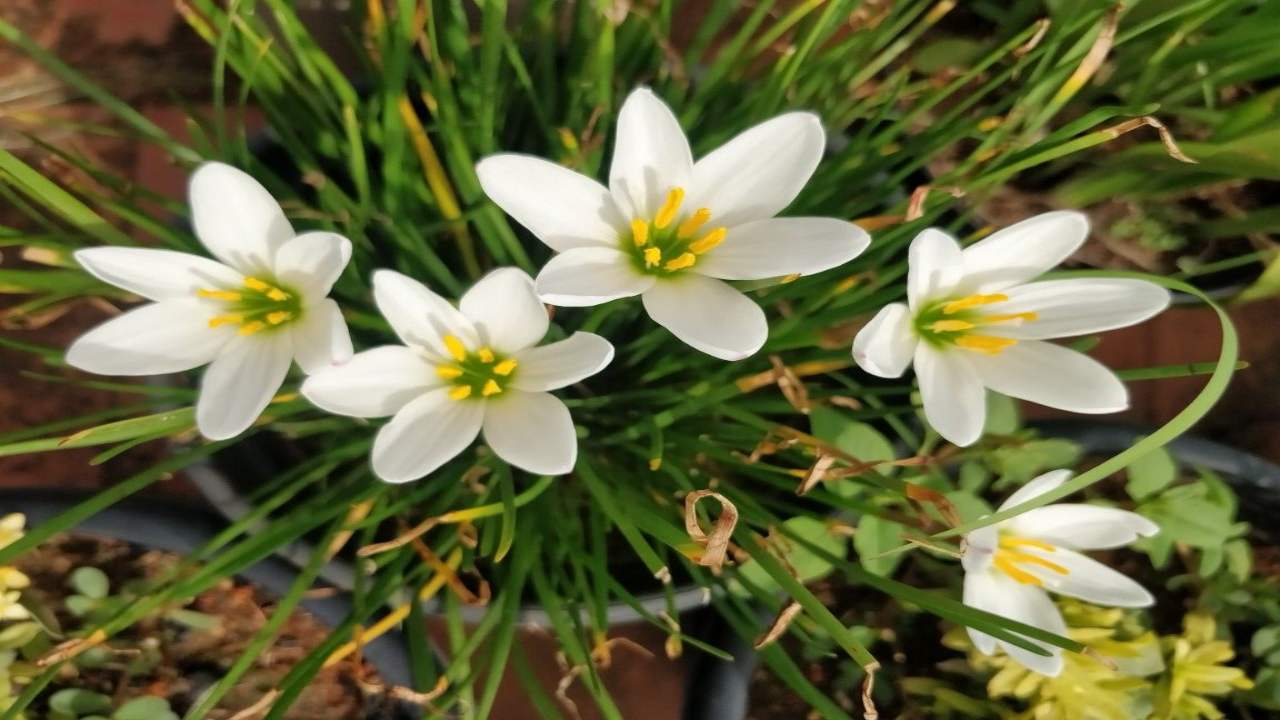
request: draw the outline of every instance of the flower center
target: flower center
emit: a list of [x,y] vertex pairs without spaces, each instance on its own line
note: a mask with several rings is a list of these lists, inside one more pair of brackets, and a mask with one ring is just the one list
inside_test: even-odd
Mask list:
[[642,272],[663,277],[674,275],[694,266],[700,256],[708,252],[723,242],[727,233],[726,227],[716,227],[700,235],[701,230],[711,219],[710,209],[700,208],[682,219],[680,213],[685,193],[684,188],[674,187],[668,193],[665,201],[652,220],[637,218],[632,220],[630,240],[622,239],[623,250],[630,254],[635,264]]
[[1049,553],[1055,553],[1057,548],[1049,543],[1032,539],[1006,535],[999,538],[999,547],[995,552],[992,562],[994,566],[1019,583],[1043,587],[1044,583],[1042,579],[1026,569],[1027,566],[1039,567],[1064,576],[1069,574],[1069,570],[1065,567],[1039,555],[1027,552],[1027,548]]
[[453,386],[448,395],[453,400],[462,400],[472,397],[486,398],[505,392],[519,363],[513,358],[504,358],[485,346],[472,352],[454,335],[445,335],[442,340],[454,362],[436,366],[436,374]]
[[300,296],[295,292],[278,284],[273,284],[256,277],[250,276],[244,279],[243,287],[237,290],[219,289],[200,289],[195,292],[198,297],[220,301],[225,304],[227,312],[211,318],[207,324],[211,329],[230,324],[239,325],[239,335],[250,335],[266,330],[278,328],[300,317],[302,310]]
[[1017,343],[1016,339],[982,333],[983,326],[1007,324],[1017,325],[1039,319],[1036,312],[1005,313],[988,313],[980,309],[988,305],[1008,301],[1008,295],[998,294],[977,294],[936,303],[918,314],[915,320],[916,333],[926,341],[937,346],[952,345],[968,350],[990,355],[997,355],[1007,348]]

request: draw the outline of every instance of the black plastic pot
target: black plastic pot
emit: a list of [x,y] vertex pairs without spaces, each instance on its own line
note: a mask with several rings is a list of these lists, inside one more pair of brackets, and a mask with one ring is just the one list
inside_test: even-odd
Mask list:
[[[1240,513],[1256,524],[1255,530],[1269,535],[1274,533],[1269,528],[1274,518],[1280,515],[1280,466],[1260,457],[1220,443],[1189,435],[1176,439],[1165,448],[1184,469],[1205,468],[1217,473],[1241,498]],[[1153,431],[1149,428],[1117,423],[1102,423],[1092,420],[1065,419],[1030,423],[1033,427],[1046,436],[1063,438],[1080,444],[1087,455],[1113,455],[1130,447]]]
[[[226,525],[222,520],[196,508],[134,500],[128,500],[114,505],[88,518],[73,529],[74,533],[114,538],[141,547],[186,555],[205,543]],[[382,679],[389,685],[408,686],[412,684],[411,667],[407,643],[400,633],[390,632],[362,647],[363,657],[376,667]],[[52,492],[0,490],[0,506],[7,511],[26,514],[29,525],[37,525],[67,510],[85,498],[79,495]],[[277,596],[285,594],[297,579],[298,571],[289,563],[279,557],[270,557],[240,572],[237,576]],[[349,594],[341,592],[325,597],[303,599],[301,605],[331,628],[340,624],[352,610]]]

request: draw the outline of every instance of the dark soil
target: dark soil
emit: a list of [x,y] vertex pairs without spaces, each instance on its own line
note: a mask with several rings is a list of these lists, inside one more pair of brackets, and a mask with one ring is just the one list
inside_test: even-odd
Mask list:
[[[218,621],[212,629],[193,629],[157,613],[112,638],[107,644],[114,658],[104,666],[90,669],[67,666],[68,672],[53,683],[44,697],[64,687],[89,689],[112,696],[119,703],[138,696],[151,695],[167,698],[174,712],[184,713],[205,690],[222,678],[274,611],[274,600],[252,585],[226,580],[179,607],[210,615]],[[66,581],[73,569],[87,566],[102,569],[110,579],[113,594],[132,583],[154,582],[172,570],[180,559],[171,553],[142,549],[121,541],[78,535],[61,535],[19,558],[14,564],[32,578],[32,591],[44,606],[54,610],[63,629],[75,629],[83,622],[65,610],[64,599],[74,592]],[[381,720],[394,717],[381,695],[368,695],[364,688],[381,688],[374,668],[351,658],[321,671],[302,692],[285,717],[294,720]],[[295,610],[270,648],[259,654],[252,667],[207,717],[211,720],[227,720],[263,699],[289,670],[327,637],[329,630],[305,610]],[[125,671],[126,663],[146,644],[154,644],[162,660],[146,671],[131,675]],[[33,707],[42,708],[46,699],[40,698]]]

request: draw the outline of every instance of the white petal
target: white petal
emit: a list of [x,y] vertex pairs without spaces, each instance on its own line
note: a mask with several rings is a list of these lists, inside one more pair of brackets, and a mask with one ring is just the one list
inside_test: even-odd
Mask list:
[[286,242],[294,237],[294,232],[279,205],[258,181],[237,168],[221,163],[206,163],[198,168],[190,179],[189,192],[193,224],[196,235],[216,258],[246,275],[270,271],[277,251]]
[[753,280],[796,274],[809,275],[842,265],[857,256],[867,248],[871,239],[866,232],[852,223],[832,218],[799,217],[765,219],[736,226],[727,234],[723,243],[700,258],[694,270],[698,273],[726,280]]
[[947,440],[959,446],[968,446],[980,438],[985,420],[985,390],[973,363],[958,350],[940,351],[924,343],[919,343],[914,357],[915,369],[927,419],[930,425]]
[[1016,325],[1000,326],[1000,334],[1019,339],[1045,339],[1077,336],[1134,325],[1155,315],[1167,308],[1171,299],[1169,291],[1153,283],[1135,279],[1091,278],[1035,282],[1013,287],[1003,291],[1009,297],[1008,301],[989,306],[990,312],[1035,312],[1038,318]]
[[999,506],[998,511],[1002,511],[1024,503],[1059,487],[1073,475],[1073,471],[1060,469],[1041,474],[1029,481],[1012,494]]
[[400,338],[408,345],[424,348],[443,358],[449,355],[442,339],[446,335],[457,337],[469,348],[475,349],[478,344],[478,335],[472,323],[450,303],[416,280],[395,271],[382,269],[373,274],[374,299],[380,311]]
[[251,336],[235,337],[209,366],[202,379],[196,413],[197,425],[202,435],[211,440],[219,440],[234,437],[249,427],[260,415],[282,384],[292,362],[292,348],[289,336],[286,332],[266,332]]
[[277,252],[274,259],[274,273],[279,281],[298,290],[309,300],[313,302],[328,295],[332,287],[349,262],[352,251],[351,242],[339,234],[328,232],[307,232],[287,241]]
[[1125,386],[1109,369],[1086,355],[1052,343],[1032,340],[1020,342],[995,355],[984,355],[975,359],[973,363],[987,387],[1005,395],[1068,411],[1093,414],[1117,412],[1128,407],[1128,395]]
[[716,225],[731,227],[742,223],[773,217],[791,203],[812,175],[820,160],[825,147],[825,134],[817,115],[805,112],[792,112],[778,116],[746,130],[695,163],[691,190],[685,201],[686,208],[708,208]]
[[1031,510],[1009,520],[1005,525],[1010,533],[1043,541],[1072,550],[1093,550],[1117,548],[1134,542],[1140,538],[1153,536],[1159,532],[1159,527],[1142,515],[1116,508],[1066,503],[1054,504]]
[[993,293],[1030,280],[1057,266],[1079,248],[1087,237],[1089,229],[1087,217],[1082,213],[1071,211],[1054,211],[1038,215],[996,232],[964,250],[965,284],[966,291],[976,293]]
[[476,400],[455,401],[448,397],[449,389],[439,388],[430,391],[407,404],[377,434],[372,451],[372,463],[375,473],[385,482],[404,483],[426,476],[462,452],[478,435],[485,413],[485,402]]
[[109,284],[129,291],[151,300],[186,298],[193,297],[197,290],[237,287],[243,282],[243,276],[238,272],[214,260],[196,255],[161,249],[118,247],[97,247],[77,251],[73,254],[77,262],[92,275]]
[[476,326],[481,342],[503,353],[512,353],[534,345],[544,337],[549,326],[547,310],[536,293],[533,280],[522,270],[514,268],[500,268],[490,273],[473,285],[462,297],[459,306],[462,313]]
[[548,345],[527,349],[516,355],[518,366],[511,384],[518,389],[528,391],[547,391],[562,388],[597,373],[610,363],[614,356],[614,348],[608,341],[597,335],[586,332],[577,332],[568,338]]
[[661,206],[668,191],[675,186],[686,189],[690,186],[693,162],[689,144],[672,110],[648,88],[641,87],[630,93],[619,112],[613,158],[609,176],[610,190],[619,209],[627,217],[652,218]]
[[346,362],[352,357],[353,347],[349,331],[338,305],[334,300],[327,298],[306,308],[303,315],[290,330],[293,340],[294,356],[305,373],[310,374],[317,372],[333,364]]
[[948,296],[957,288],[964,276],[964,265],[960,247],[957,241],[939,229],[927,228],[916,236],[909,247],[907,293],[910,307],[915,311],[920,311],[930,301]]
[[1050,552],[1027,546],[1020,548],[1021,552],[1041,557],[1065,570],[1065,573],[1037,565],[1025,563],[1019,567],[1043,580],[1045,588],[1053,592],[1106,606],[1123,607],[1147,607],[1154,604],[1154,597],[1144,588],[1126,575],[1075,551],[1060,548]]
[[994,554],[999,545],[999,530],[997,525],[987,525],[973,530],[965,534],[961,546],[962,550],[961,557],[962,564],[966,572],[972,573],[989,568],[994,558]]
[[[990,612],[995,603],[997,589],[992,580],[995,574],[984,571],[966,572],[963,581],[963,603],[971,607]],[[965,628],[976,649],[983,654],[992,655],[997,651],[997,640],[993,637],[971,627]]]
[[546,475],[561,475],[571,471],[576,461],[577,447],[576,434],[568,408],[558,399],[548,393],[538,392],[509,391],[503,395],[490,398],[487,402],[483,428],[485,441],[504,461],[532,473]]
[[852,347],[853,356],[860,368],[873,375],[885,378],[899,378],[911,363],[918,341],[913,329],[911,314],[906,305],[901,303],[892,303],[882,308],[856,335]]
[[136,376],[171,373],[192,369],[210,362],[235,335],[233,327],[208,328],[207,321],[214,314],[207,304],[192,298],[144,305],[105,322],[79,337],[67,351],[65,359],[72,366],[96,374]]
[[665,280],[656,284],[642,295],[643,304],[650,317],[688,345],[720,359],[732,361],[743,359],[755,353],[767,340],[768,328],[764,312],[752,299],[722,281],[693,274]]
[[327,368],[309,377],[302,385],[301,392],[312,403],[330,413],[363,418],[392,416],[413,400],[441,384],[429,362],[420,354],[404,346],[388,345],[378,347],[356,354],[347,362]]
[[568,307],[592,306],[620,298],[638,295],[652,287],[655,281],[654,277],[637,271],[628,256],[614,248],[595,247],[570,250],[556,255],[539,272],[536,282],[536,290],[544,303]]
[[580,247],[616,244],[626,224],[608,190],[598,182],[562,166],[536,157],[514,154],[502,154],[485,158],[477,164],[476,171],[482,187],[490,199],[543,242],[558,252]]

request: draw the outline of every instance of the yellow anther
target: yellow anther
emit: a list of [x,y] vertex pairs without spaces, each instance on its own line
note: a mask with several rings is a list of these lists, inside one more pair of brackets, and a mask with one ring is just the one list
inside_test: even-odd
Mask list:
[[451,380],[460,377],[463,373],[463,369],[450,365],[440,365],[436,367],[436,373],[438,377],[447,380]]
[[468,398],[472,392],[472,387],[469,385],[462,385],[453,388],[449,393],[449,397],[454,400],[462,400]]
[[642,247],[647,244],[649,235],[649,224],[646,220],[640,219],[635,219],[631,221],[632,237],[636,247]]
[[452,335],[446,335],[441,338],[447,350],[454,360],[461,362],[466,358],[467,354],[465,347],[461,341],[456,337]]
[[994,566],[1002,571],[1012,579],[1020,583],[1038,586],[1043,586],[1043,581],[1034,575],[1021,569],[1011,560],[997,554],[993,561]]
[[677,230],[677,237],[680,239],[690,239],[698,230],[698,229],[710,219],[711,214],[708,208],[699,208],[695,213],[680,223]]
[[488,364],[494,362],[495,358],[493,351],[489,348],[485,347],[478,350],[477,355],[481,362]]
[[664,267],[667,271],[675,271],[685,269],[694,266],[698,257],[691,252],[686,252],[667,262]]
[[265,293],[268,298],[277,302],[282,302],[289,299],[289,294],[277,288],[272,287]]
[[670,190],[663,205],[656,214],[654,221],[654,225],[659,229],[663,229],[670,225],[678,213],[685,194],[683,188],[675,187]]
[[697,240],[690,244],[689,250],[696,254],[704,254],[719,245],[725,238],[727,234],[727,229],[723,227],[718,227]]
[[946,303],[943,307],[943,313],[948,315],[977,307],[1009,300],[1006,294],[976,294],[965,297]]
[[993,355],[998,354],[1009,347],[1017,343],[1016,339],[992,336],[971,334],[957,337],[954,341],[957,346],[966,349]]
[[975,327],[974,323],[960,320],[938,320],[931,324],[928,328],[934,332],[960,332],[972,329]]
[[1056,547],[1048,542],[1015,536],[1002,536],[999,541],[1000,547],[1005,548],[1012,549],[1020,547],[1030,547],[1049,552],[1056,551]]
[[254,334],[261,331],[267,327],[266,323],[259,321],[252,321],[241,325],[238,331],[238,335],[246,336]]
[[655,267],[661,263],[662,257],[661,251],[655,247],[650,247],[643,250],[643,255],[646,268],[650,268]]
[[980,317],[977,321],[983,324],[991,324],[1020,321],[1031,322],[1038,319],[1038,312],[1027,312],[1006,314],[993,314]]
[[213,317],[208,322],[209,328],[216,328],[226,324],[240,324],[243,320],[243,316],[238,314],[226,314]]
[[502,388],[494,379],[490,378],[485,384],[482,389],[482,396],[488,397],[502,392]]
[[276,311],[268,314],[266,317],[267,322],[272,325],[278,325],[287,321],[293,317],[293,313],[288,311]]
[[508,376],[516,369],[518,364],[515,359],[506,359],[494,366],[492,371],[495,375],[502,376]]
[[230,302],[237,302],[242,299],[242,295],[237,292],[225,290],[218,290],[200,289],[195,292],[197,296],[203,298],[220,300]]
[[255,277],[247,276],[244,280],[244,285],[250,289],[255,291],[264,293],[274,288],[267,283]]

